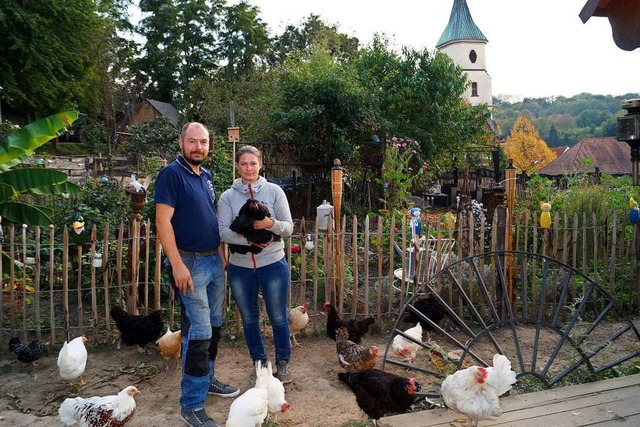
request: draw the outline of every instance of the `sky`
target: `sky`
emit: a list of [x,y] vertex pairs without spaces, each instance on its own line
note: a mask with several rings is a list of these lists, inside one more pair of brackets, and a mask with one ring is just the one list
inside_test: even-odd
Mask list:
[[[508,95],[514,100],[529,97],[573,96],[584,92],[603,95],[623,95],[629,93],[640,93],[640,48],[630,52],[618,48],[613,41],[611,27],[606,17],[593,17],[583,24],[579,14],[587,0],[466,0],[475,23],[489,41],[485,48],[488,74],[492,77],[493,96]],[[341,32],[357,37],[364,44],[370,43],[375,33],[385,33],[396,45],[433,51],[448,22],[454,0],[248,0],[252,4],[259,7],[261,19],[268,25],[272,35],[281,33],[287,24],[299,25],[311,13],[318,15],[327,23],[337,25]],[[239,1],[229,0],[229,5]]]

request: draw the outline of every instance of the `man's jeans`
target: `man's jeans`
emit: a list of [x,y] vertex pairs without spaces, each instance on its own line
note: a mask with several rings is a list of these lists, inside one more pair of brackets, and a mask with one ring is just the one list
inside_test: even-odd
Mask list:
[[280,261],[255,269],[228,265],[228,279],[231,290],[242,317],[243,329],[252,361],[266,361],[267,357],[263,340],[260,329],[260,322],[258,296],[258,291],[262,292],[268,316],[273,329],[276,362],[283,360],[289,361],[291,353],[290,340],[290,333],[287,315],[287,297],[290,278],[287,259],[283,257]]
[[191,410],[203,408],[205,399],[208,393],[208,388],[214,377],[214,365],[223,319],[222,315],[225,289],[224,282],[224,271],[221,259],[218,254],[202,257],[196,253],[194,257],[183,257],[182,260],[190,271],[194,287],[194,293],[189,292],[185,295],[176,289],[171,267],[167,267],[171,284],[178,295],[181,306],[181,329],[183,341],[182,356],[181,406],[182,410]]

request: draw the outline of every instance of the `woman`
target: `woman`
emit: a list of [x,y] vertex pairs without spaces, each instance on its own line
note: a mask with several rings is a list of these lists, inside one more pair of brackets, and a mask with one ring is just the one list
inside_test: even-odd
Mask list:
[[[235,159],[240,178],[236,179],[231,187],[221,195],[218,205],[218,217],[221,240],[230,244],[231,249],[228,261],[228,279],[233,296],[240,310],[246,342],[253,362],[260,361],[266,364],[267,358],[260,328],[260,311],[257,293],[262,292],[267,312],[273,331],[277,371],[276,376],[283,384],[293,381],[289,366],[291,352],[287,314],[287,297],[290,279],[289,268],[285,257],[283,238],[289,237],[293,230],[293,223],[286,195],[280,187],[268,181],[258,173],[262,167],[262,153],[255,147],[246,145],[237,150]],[[243,236],[231,230],[231,224],[248,199],[254,199],[269,209],[270,217],[254,221],[254,228],[258,230],[269,230],[276,236],[282,236],[265,243],[252,243]],[[234,249],[232,245],[240,245],[240,249]]]

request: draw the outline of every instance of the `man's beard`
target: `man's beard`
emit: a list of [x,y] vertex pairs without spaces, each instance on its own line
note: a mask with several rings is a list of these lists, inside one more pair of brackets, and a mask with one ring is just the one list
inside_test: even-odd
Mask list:
[[202,156],[202,158],[200,159],[192,157],[190,153],[187,153],[183,148],[182,153],[182,155],[185,160],[189,163],[194,166],[198,166],[202,164],[206,158],[206,154],[205,156],[204,153],[200,152]]

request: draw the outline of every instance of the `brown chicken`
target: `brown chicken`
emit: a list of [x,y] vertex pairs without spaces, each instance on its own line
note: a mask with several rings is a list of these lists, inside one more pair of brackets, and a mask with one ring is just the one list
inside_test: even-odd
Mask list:
[[297,341],[295,337],[301,330],[305,328],[308,323],[309,319],[306,301],[303,305],[293,308],[289,311],[288,315],[288,319],[290,331],[290,336],[293,341],[293,346],[301,346]]
[[175,370],[177,370],[179,365],[179,359],[181,355],[182,339],[181,330],[174,331],[173,333],[169,327],[165,334],[159,339],[156,342],[159,348],[161,355],[165,358],[166,364],[165,371],[169,371],[169,361],[171,358],[175,359]]
[[336,332],[336,348],[340,365],[348,372],[355,372],[373,368],[375,365],[379,349],[377,346],[365,347],[349,340],[346,327],[340,327]]

